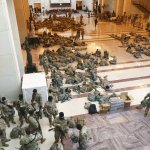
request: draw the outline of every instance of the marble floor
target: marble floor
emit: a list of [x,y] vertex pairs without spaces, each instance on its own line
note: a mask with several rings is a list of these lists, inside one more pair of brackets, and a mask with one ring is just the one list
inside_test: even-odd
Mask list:
[[[133,32],[140,33],[147,36],[147,32],[143,29],[140,30],[136,28],[134,28],[129,24],[117,25],[113,23],[99,21],[96,30],[94,26],[94,17],[87,18],[87,14],[82,14],[84,15],[85,31],[85,41],[88,45],[86,51],[82,51],[82,53],[86,52],[91,53],[95,51],[96,49],[100,49],[101,51],[108,50],[111,56],[116,56],[118,61],[117,65],[113,65],[102,67],[97,67],[98,75],[102,76],[108,75],[108,80],[114,85],[113,89],[109,93],[109,94],[113,92],[119,93],[122,92],[128,92],[133,98],[132,105],[137,105],[150,90],[150,58],[144,55],[139,59],[134,58],[131,54],[126,53],[125,48],[119,47],[122,45],[119,41],[112,38],[109,35],[113,33],[117,34]],[[105,115],[104,116],[96,115],[93,116],[87,115],[87,110],[84,109],[84,104],[88,101],[87,98],[88,93],[81,95],[73,95],[73,99],[64,103],[58,103],[57,106],[59,111],[63,111],[66,117],[81,115],[86,120],[88,128],[91,134],[92,138],[90,145],[89,150],[126,150],[130,149],[139,150],[146,150],[150,149],[150,128],[149,124],[150,120],[150,113],[145,119],[143,116],[143,110],[132,110],[124,112]],[[40,120],[44,136],[47,139],[45,143],[41,144],[40,145],[41,150],[48,150],[51,145],[54,141],[53,132],[48,132],[49,127],[48,125],[48,121],[45,117],[44,119]],[[43,71],[43,68],[39,64],[39,59],[38,61],[39,54],[42,54],[44,50],[42,46],[37,49],[30,49],[33,57],[33,62],[36,63],[40,71]],[[12,140],[9,142],[10,146],[5,150],[16,150],[19,146],[19,140]],[[66,150],[75,150],[76,147],[70,143],[69,138],[66,145],[64,148]],[[58,34],[65,36],[76,34],[70,31],[66,31],[68,32]],[[26,64],[26,53],[23,49],[24,64]],[[7,128],[7,133],[8,137],[11,128]],[[55,49],[60,46],[55,46],[48,49]],[[74,17],[79,21],[79,14]],[[99,109],[98,103],[95,103],[98,109]],[[18,119],[17,115],[15,119],[18,123]]]

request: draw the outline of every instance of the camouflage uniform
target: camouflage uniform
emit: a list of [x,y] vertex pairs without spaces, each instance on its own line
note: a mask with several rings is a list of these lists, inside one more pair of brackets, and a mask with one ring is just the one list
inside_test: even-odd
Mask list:
[[[80,150],[86,150],[87,149],[88,139],[90,138],[88,137],[88,131],[87,131],[87,127],[79,125],[80,126],[80,128],[77,127],[77,129],[79,129],[79,148]],[[77,125],[78,126],[78,125]]]
[[18,113],[20,124],[21,127],[23,124],[23,122],[24,118],[27,123],[28,108],[29,107],[28,103],[27,103],[23,100],[19,100],[16,105],[17,105],[16,108],[18,112]]
[[47,56],[39,56],[40,60],[40,65],[43,65],[44,70],[47,76],[48,73],[49,67],[49,62]]
[[37,110],[35,111],[37,111],[40,118],[42,119],[42,99],[40,94],[36,92],[33,92],[32,96],[32,100],[31,100],[33,108]]
[[146,117],[149,111],[150,107],[150,93],[148,93],[144,98],[144,99],[141,103],[142,106],[147,108],[145,110],[145,115],[144,116]]
[[10,145],[6,144],[6,142],[10,141],[10,140],[6,138],[6,125],[5,121],[1,118],[0,119],[0,138],[2,146],[7,147]]
[[57,114],[57,110],[55,102],[51,101],[53,102],[47,101],[45,104],[43,111],[45,115],[49,120],[50,126],[52,125],[52,116],[55,120],[55,118]]
[[13,107],[14,106],[11,106],[7,104],[3,103],[1,106],[1,109],[3,116],[4,119],[7,124],[8,127],[10,127],[10,125],[9,121],[10,121],[15,124],[16,124],[14,120],[14,117],[15,111]]
[[25,136],[21,138],[20,143],[21,147],[20,150],[40,150],[40,149],[37,142],[40,138],[36,136],[38,135],[33,135],[29,134],[31,135],[25,135]]
[[64,150],[63,145],[60,143],[55,143],[51,146],[50,150]]
[[59,117],[55,118],[54,122],[53,123],[53,124],[55,127],[55,136],[54,134],[55,138],[55,143],[58,143],[61,138],[61,140],[62,144],[63,142],[64,137],[65,139],[65,134],[67,133],[68,129],[68,120],[64,119],[66,118],[60,119],[62,118]]

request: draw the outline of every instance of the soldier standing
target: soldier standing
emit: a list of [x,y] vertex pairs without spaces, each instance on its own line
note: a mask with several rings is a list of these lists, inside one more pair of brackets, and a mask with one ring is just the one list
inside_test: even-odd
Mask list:
[[40,139],[41,138],[36,135],[38,134],[32,135],[30,129],[27,128],[26,131],[26,135],[22,137],[20,141],[20,146],[21,144],[20,150],[40,150],[38,143],[38,139],[39,141]]
[[32,97],[31,104],[36,111],[37,111],[38,115],[40,118],[41,120],[42,118],[42,100],[41,96],[37,91],[37,89],[34,89],[33,92]]
[[28,103],[23,100],[23,96],[21,93],[19,96],[19,99],[17,103],[16,104],[16,108],[18,112],[19,119],[20,123],[20,128],[23,124],[24,118],[27,123],[28,119],[27,121],[28,110],[29,106]]
[[98,21],[96,17],[95,20],[95,28],[96,28]]
[[54,103],[53,98],[54,97],[50,96],[49,95],[48,100],[45,104],[43,111],[46,117],[49,119],[50,127],[52,126],[52,116],[55,120],[58,110],[57,112],[57,108],[55,102]]
[[41,139],[41,143],[42,143],[47,139],[43,138],[43,134],[42,131],[41,126],[34,113],[34,110],[29,110],[29,115],[28,120],[29,126],[28,127],[32,133],[39,133],[41,136],[40,141]]
[[80,24],[83,24],[83,17],[81,13],[80,18]]
[[79,40],[80,38],[80,30],[78,28],[76,35],[75,40]]
[[9,124],[10,120],[13,124],[17,124],[16,123],[14,120],[15,111],[13,107],[14,106],[12,106],[7,103],[7,101],[5,97],[2,97],[1,105],[2,103],[1,108],[2,113],[4,116],[3,115],[5,122],[6,122],[8,127],[10,127],[10,122]]
[[55,118],[54,122],[53,123],[53,124],[55,128],[55,136],[54,134],[55,138],[55,143],[58,143],[61,138],[61,142],[63,145],[63,140],[65,137],[66,132],[67,134],[68,128],[68,119],[67,121],[64,117],[64,113],[62,112],[60,112],[59,115],[59,117]]
[[84,29],[82,29],[81,32],[82,40],[84,40]]

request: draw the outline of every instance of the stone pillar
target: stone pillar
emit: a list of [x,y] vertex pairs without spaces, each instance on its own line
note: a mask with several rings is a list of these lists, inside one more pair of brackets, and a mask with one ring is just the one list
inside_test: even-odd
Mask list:
[[30,13],[29,8],[28,0],[13,0],[14,2],[15,9],[17,21],[19,31],[20,41],[22,43],[24,42],[25,38],[26,37],[28,33],[27,26],[27,21],[29,21],[29,17]]
[[130,15],[131,14],[131,10],[132,2],[131,0],[124,0],[123,12],[126,12],[127,15]]
[[15,13],[14,5],[13,0],[0,0],[0,96],[5,96],[9,99],[12,100],[16,100],[18,97],[19,92],[20,94],[21,88],[21,79],[23,75],[24,71],[23,59],[21,49],[19,36],[16,18]]
[[123,15],[124,1],[125,0],[117,0],[116,9],[116,15]]

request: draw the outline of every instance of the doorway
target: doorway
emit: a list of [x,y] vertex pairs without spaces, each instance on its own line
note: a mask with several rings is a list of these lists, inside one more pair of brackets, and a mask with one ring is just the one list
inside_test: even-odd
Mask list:
[[41,3],[34,3],[34,12],[37,13],[41,13]]
[[79,1],[80,0],[76,1],[76,9],[78,10],[82,10],[82,1],[81,0]]

